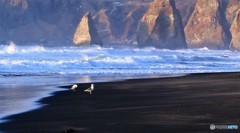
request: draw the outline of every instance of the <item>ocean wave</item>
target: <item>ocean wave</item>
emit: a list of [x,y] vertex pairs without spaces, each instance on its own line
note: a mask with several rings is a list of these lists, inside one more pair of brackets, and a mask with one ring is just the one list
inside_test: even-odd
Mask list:
[[21,47],[17,46],[14,42],[10,42],[9,44],[5,46],[6,45],[2,45],[1,47],[0,54],[8,54],[23,53],[37,52],[41,52],[45,51],[45,48],[44,47],[40,45],[32,46],[28,47],[30,46]]
[[174,74],[181,73],[208,72],[231,71],[240,71],[240,53],[227,50],[220,50],[198,49],[175,50],[157,49],[152,47],[140,49],[132,49],[124,48],[126,49],[103,48],[99,46],[68,47],[43,47],[42,45],[28,46],[18,46],[11,42],[8,46],[0,45],[0,75],[4,73],[24,74],[28,75],[31,74],[35,75],[68,74],[90,75],[99,74],[146,74],[157,73],[161,74],[176,73]]

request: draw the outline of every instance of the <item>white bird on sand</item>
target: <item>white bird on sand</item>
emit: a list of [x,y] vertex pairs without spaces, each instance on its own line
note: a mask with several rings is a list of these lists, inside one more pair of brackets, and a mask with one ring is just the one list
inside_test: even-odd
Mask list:
[[91,84],[91,87],[87,89],[84,90],[84,92],[90,92],[88,93],[92,94],[92,92],[94,89],[94,84]]
[[71,87],[71,90],[75,91],[78,86],[79,85],[75,84]]

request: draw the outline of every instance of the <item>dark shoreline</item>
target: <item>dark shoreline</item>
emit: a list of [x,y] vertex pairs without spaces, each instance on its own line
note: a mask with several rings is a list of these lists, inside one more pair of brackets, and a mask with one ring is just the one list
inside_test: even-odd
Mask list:
[[[79,89],[75,92],[70,90],[57,92],[53,96],[42,99],[38,102],[47,105],[42,108],[28,112],[7,117],[14,121],[0,124],[0,131],[18,133],[59,133],[66,129],[72,129],[76,132],[109,132],[130,133],[135,132],[139,133],[160,132],[183,132],[187,133],[194,132],[237,132],[239,130],[220,130],[210,131],[209,124],[235,124],[240,125],[240,73],[206,73],[204,74],[193,74],[181,77],[176,77],[153,79],[140,79],[112,82],[98,83],[94,84],[96,88],[92,95],[84,93],[83,89],[89,87],[89,84],[79,84]],[[64,86],[64,88],[70,88],[70,86]]]

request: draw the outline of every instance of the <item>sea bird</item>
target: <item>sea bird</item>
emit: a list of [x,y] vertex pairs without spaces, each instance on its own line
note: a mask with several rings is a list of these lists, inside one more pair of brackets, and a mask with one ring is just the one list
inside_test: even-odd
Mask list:
[[92,94],[92,92],[94,89],[94,84],[91,84],[91,87],[87,89],[84,90],[84,92],[90,92],[88,93]]
[[76,90],[78,86],[79,85],[75,84],[71,87],[71,90],[76,91]]

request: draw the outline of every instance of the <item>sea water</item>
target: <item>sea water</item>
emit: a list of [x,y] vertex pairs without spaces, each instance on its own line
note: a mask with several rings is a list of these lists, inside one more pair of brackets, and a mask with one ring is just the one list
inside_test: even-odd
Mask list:
[[103,82],[104,81],[117,80],[133,78],[139,78],[150,77],[157,77],[160,75],[173,75],[191,73],[220,72],[236,72],[240,71],[240,52],[236,52],[227,50],[210,50],[206,48],[198,49],[171,50],[163,49],[158,49],[151,47],[141,49],[119,48],[104,48],[97,46],[67,47],[44,47],[40,45],[22,46],[18,46],[13,43],[9,45],[0,45],[0,118],[38,108],[42,106],[36,102],[41,98],[49,96],[52,92],[62,90],[56,86],[69,85],[76,83]]
[[98,46],[82,47],[54,47],[32,46],[18,46],[11,44],[8,46],[0,45],[0,76],[7,76],[15,75],[24,76],[37,76],[68,75],[89,76],[104,75],[149,74],[167,74],[190,73],[219,72],[225,72],[240,71],[240,53],[227,50],[208,50],[207,48],[199,49],[175,50],[157,49],[153,48],[137,49],[126,49],[102,48]]

